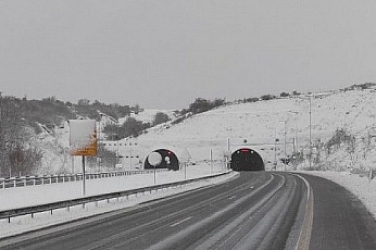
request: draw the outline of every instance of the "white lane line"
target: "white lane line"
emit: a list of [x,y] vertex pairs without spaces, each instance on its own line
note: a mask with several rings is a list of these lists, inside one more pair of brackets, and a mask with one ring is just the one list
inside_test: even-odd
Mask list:
[[191,219],[193,217],[189,216],[191,217],[188,217],[183,220],[173,224],[168,227],[174,227],[183,223]]

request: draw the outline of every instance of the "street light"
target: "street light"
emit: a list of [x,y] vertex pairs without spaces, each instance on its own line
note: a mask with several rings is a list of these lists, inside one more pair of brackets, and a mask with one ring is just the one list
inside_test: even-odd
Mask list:
[[[285,121],[285,157],[287,160],[287,145],[286,147],[287,143],[287,124],[289,120],[289,116]],[[300,112],[294,111],[288,111],[288,113],[292,114],[296,114],[295,115],[299,113]]]
[[277,169],[276,170],[277,165],[277,143],[279,140],[279,139],[275,137],[275,143],[274,152],[275,150],[274,164],[275,172]]
[[310,105],[308,106],[310,107],[309,110],[309,123],[310,139],[309,137],[310,145],[310,159],[309,161],[310,165],[310,169],[312,169],[312,95],[310,95],[309,102]]
[[[287,159],[287,123],[288,119],[284,120],[286,121],[280,121],[276,123],[275,128],[275,149],[274,147],[275,155],[275,161],[274,159],[275,168],[276,170],[277,162],[277,151],[276,153],[277,142],[279,142],[279,139],[277,137],[277,123],[284,123],[284,147],[285,159]],[[286,164],[285,166],[285,172],[286,170]],[[288,112],[290,112],[289,110]]]
[[[286,161],[288,157],[287,150],[287,124],[289,120],[289,117],[287,117],[287,119],[283,121],[276,122],[275,129],[275,163],[274,162],[275,166],[276,169],[277,157],[277,151],[276,153],[277,142],[279,142],[279,140],[277,137],[277,123],[284,123],[284,149],[285,159]],[[295,111],[287,111],[287,113],[296,114],[300,113],[299,112]],[[286,170],[286,166],[287,162],[285,162],[285,172]]]
[[97,155],[98,160],[99,172],[100,174],[102,171],[102,137],[101,139],[102,135],[101,133],[102,129],[102,121],[103,113],[99,113],[98,132],[97,130],[98,136],[98,142],[97,146],[99,150],[98,151],[98,157]]
[[[309,164],[310,170],[312,167],[312,99],[313,95],[311,93],[309,96],[309,128],[309,141],[310,155]],[[298,97],[301,99],[306,100],[308,99],[306,98]]]

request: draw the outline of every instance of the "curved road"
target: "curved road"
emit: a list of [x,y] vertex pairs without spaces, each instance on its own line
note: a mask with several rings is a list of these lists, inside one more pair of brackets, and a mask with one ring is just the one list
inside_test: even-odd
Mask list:
[[[350,211],[363,211],[362,207],[344,204],[348,194],[344,190],[321,178],[308,176],[301,177],[293,174],[266,172],[242,172],[239,177],[220,185],[188,192],[165,199],[147,203],[131,208],[31,233],[0,241],[0,249],[79,249],[174,249],[281,249],[376,249],[376,230],[372,223],[363,222],[370,219],[364,212],[355,213]],[[339,204],[333,196],[343,198],[343,202]],[[346,221],[346,216],[353,216],[352,221]],[[348,206],[347,213],[341,211]],[[313,189],[313,197],[308,181]],[[330,205],[334,202],[338,206]],[[348,233],[337,232],[342,230]],[[351,198],[356,204],[356,199]],[[327,191],[332,189],[333,193]]]

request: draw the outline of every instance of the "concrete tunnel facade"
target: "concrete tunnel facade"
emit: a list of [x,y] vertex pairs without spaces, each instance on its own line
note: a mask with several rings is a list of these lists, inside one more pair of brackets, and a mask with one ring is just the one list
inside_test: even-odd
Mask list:
[[258,153],[254,150],[250,148],[241,148],[234,151],[231,155],[231,168],[235,171],[265,171],[265,167],[264,162],[262,158],[259,153]]
[[[253,149],[246,147],[241,147],[231,153],[230,168],[236,171],[265,171],[265,167],[263,159],[261,155]],[[153,165],[149,163],[149,157],[151,153],[156,152],[160,154],[162,159],[160,163],[154,167],[157,169],[162,169],[162,168],[176,171],[179,170],[180,161],[187,161],[186,153],[181,153],[185,151],[175,149],[171,149],[171,147],[158,147],[153,150],[149,151],[150,152],[146,157],[144,163],[144,169],[154,169]]]
[[[162,158],[162,160],[160,164],[156,166],[155,167],[155,168],[159,169],[160,168],[167,168],[167,169],[176,171],[179,170],[179,161],[177,156],[173,151],[168,149],[163,148],[161,149],[157,149],[152,151],[151,153],[154,152],[156,152],[160,154]],[[144,162],[144,169],[154,169],[154,167],[154,166],[149,163],[149,154],[146,158]]]

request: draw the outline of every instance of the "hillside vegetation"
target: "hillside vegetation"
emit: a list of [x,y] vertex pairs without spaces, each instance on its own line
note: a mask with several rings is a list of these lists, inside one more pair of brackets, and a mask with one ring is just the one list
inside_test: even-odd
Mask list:
[[[74,119],[92,119],[102,123],[101,128],[101,138],[109,140],[117,140],[128,137],[137,137],[151,127],[166,123],[172,119],[164,112],[157,112],[149,122],[138,121],[137,115],[144,110],[137,105],[133,107],[128,105],[110,104],[82,99],[78,103],[62,102],[54,97],[50,97],[40,100],[29,100],[25,97],[21,99],[9,96],[2,96],[0,91],[0,177],[19,175],[28,175],[47,171],[49,173],[63,172],[67,171],[69,147],[65,132],[68,121]],[[187,113],[201,113],[221,105],[225,102],[221,100],[209,101],[198,97],[188,108],[174,113],[180,118],[173,121],[178,123],[185,118]],[[102,148],[100,151],[103,164],[114,167],[117,162],[114,153]],[[89,163],[96,165],[96,159],[89,159]],[[119,118],[124,118],[123,123],[119,122]],[[60,167],[52,166],[58,162]],[[136,118],[130,115],[135,114]]]
[[[2,96],[0,92],[0,176],[21,175],[26,175],[38,172],[38,167],[44,164],[45,156],[49,154],[38,140],[49,136],[56,137],[55,128],[64,128],[68,121],[72,119],[92,119],[100,121],[102,112],[116,119],[129,115],[132,112],[140,112],[139,106],[131,107],[126,105],[112,104],[105,104],[98,101],[91,102],[85,99],[81,100],[76,104],[68,102],[65,103],[53,97],[40,100],[27,100],[27,98],[18,99],[14,97]],[[67,149],[55,142],[54,154],[60,155],[67,154]],[[66,159],[68,157],[64,156],[62,158]]]

